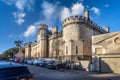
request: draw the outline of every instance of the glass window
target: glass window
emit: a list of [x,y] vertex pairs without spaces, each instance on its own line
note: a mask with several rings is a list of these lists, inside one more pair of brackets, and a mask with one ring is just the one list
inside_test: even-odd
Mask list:
[[78,46],[76,46],[76,54],[78,54]]
[[68,47],[66,45],[66,54],[68,54]]

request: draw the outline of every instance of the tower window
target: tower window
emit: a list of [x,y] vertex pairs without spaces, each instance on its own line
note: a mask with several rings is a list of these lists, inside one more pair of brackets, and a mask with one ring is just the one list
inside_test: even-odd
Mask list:
[[68,54],[68,47],[66,45],[66,54]]
[[76,54],[78,54],[78,46],[76,46]]

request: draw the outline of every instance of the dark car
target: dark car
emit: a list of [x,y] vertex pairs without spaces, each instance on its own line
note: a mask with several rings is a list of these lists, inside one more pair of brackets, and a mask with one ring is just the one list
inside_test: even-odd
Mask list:
[[25,58],[21,58],[20,63],[27,63],[27,59]]
[[43,62],[39,63],[39,66],[43,67],[47,67],[48,62],[46,61],[41,61]]
[[64,63],[59,63],[56,65],[56,69],[63,69],[64,67]]
[[50,61],[49,63],[48,61],[47,68],[52,69],[56,69],[56,64],[58,64],[54,61]]
[[51,62],[46,66],[50,69],[61,69],[62,68],[63,70],[64,66],[64,63],[58,63],[54,61]]
[[15,63],[11,62],[13,63],[9,62],[6,62],[0,61],[0,80],[34,80],[34,75],[29,71],[27,67],[21,64]]
[[67,61],[69,62],[64,62],[64,67],[68,69],[71,69],[71,66],[76,64],[72,61]]

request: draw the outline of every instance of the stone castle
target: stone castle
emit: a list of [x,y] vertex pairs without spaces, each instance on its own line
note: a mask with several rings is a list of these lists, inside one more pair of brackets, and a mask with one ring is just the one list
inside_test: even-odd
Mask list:
[[109,27],[107,27],[104,29],[92,21],[91,20],[89,16],[89,10],[85,10],[84,15],[85,16],[72,16],[65,19],[62,24],[62,31],[60,32],[58,32],[58,27],[56,26],[51,30],[53,31],[48,30],[48,26],[46,24],[42,24],[38,25],[40,26],[38,31],[37,40],[36,42],[30,43],[25,46],[25,57],[28,58],[40,58],[38,57],[45,58],[53,58],[58,60],[67,61],[65,60],[73,61],[86,60],[90,60],[92,57],[91,40],[91,36],[97,35],[100,34],[108,33],[109,31]]

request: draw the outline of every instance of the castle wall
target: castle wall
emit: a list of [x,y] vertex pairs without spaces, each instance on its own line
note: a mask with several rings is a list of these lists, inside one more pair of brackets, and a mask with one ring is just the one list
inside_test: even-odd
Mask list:
[[29,51],[30,51],[28,46],[26,47],[25,48],[25,57],[28,58],[29,56]]
[[44,24],[40,24],[40,27],[38,32],[37,43],[35,47],[35,45],[31,45],[31,56],[34,57],[51,57],[58,58],[60,60],[73,60],[77,61],[81,59],[90,59],[91,53],[91,36],[94,35],[105,33],[106,33],[106,31],[96,24],[89,19],[84,18],[86,17],[80,16],[72,16],[68,18],[67,18],[63,21],[62,32],[58,32],[58,28],[57,26],[53,28],[51,33],[49,33],[48,26]]
[[31,57],[33,58],[37,58],[37,46],[35,45],[33,46],[31,46]]
[[93,60],[92,61],[94,65],[94,71],[104,72],[108,72],[119,73],[120,75],[120,66],[119,68],[120,64],[119,62],[120,58],[120,52],[119,48],[120,50],[120,44],[119,46],[120,42],[120,32],[113,32],[111,33],[103,34],[95,36],[92,36],[92,51],[93,57],[92,55]]
[[63,50],[62,52],[63,48],[62,45],[63,47],[62,42],[62,34],[61,34],[56,33],[52,35],[49,39],[49,57],[54,58],[56,58],[63,54]]
[[40,40],[40,48],[39,53],[40,51],[40,57],[44,58],[48,56],[48,49],[47,51],[48,47],[47,44],[47,40]]
[[29,44],[25,46],[25,58],[31,58],[31,48],[30,44]]
[[120,42],[120,32],[112,32],[114,33],[109,33],[96,36],[93,36],[92,39],[92,48],[93,52],[92,50],[93,54],[119,54],[120,52],[119,48],[120,50],[120,44],[119,46]]

